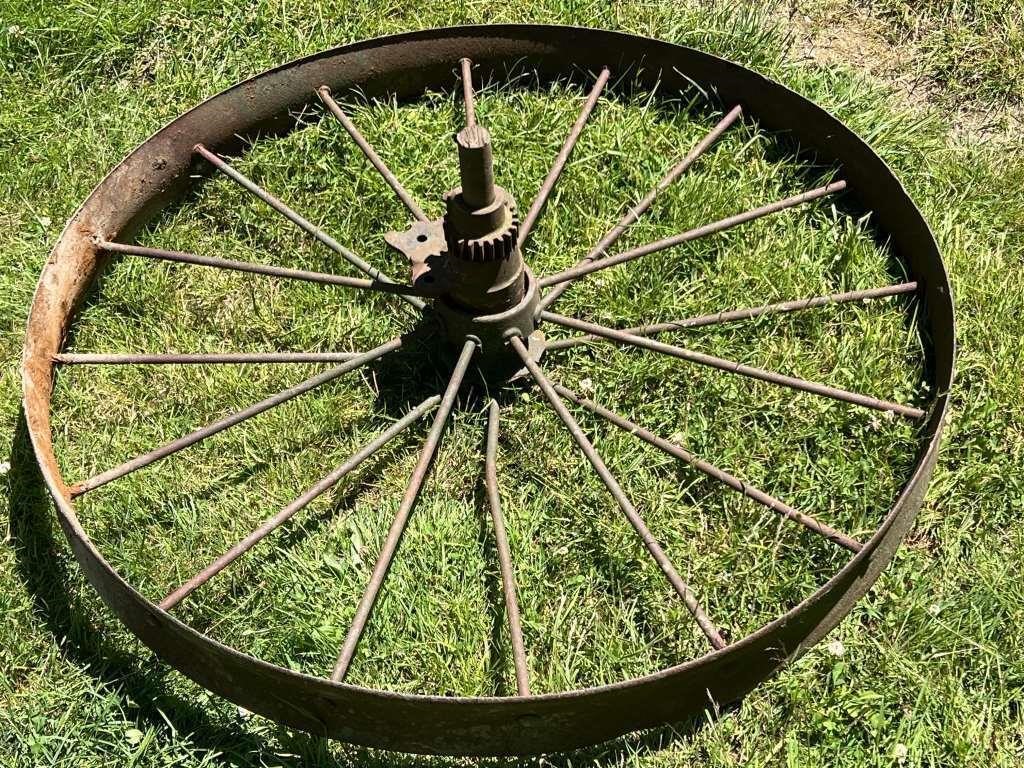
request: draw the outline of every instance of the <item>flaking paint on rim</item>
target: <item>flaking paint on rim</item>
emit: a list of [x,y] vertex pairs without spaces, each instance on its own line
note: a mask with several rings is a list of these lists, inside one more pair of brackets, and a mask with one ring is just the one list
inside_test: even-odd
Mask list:
[[[165,660],[202,685],[247,708],[294,727],[364,745],[426,753],[486,755],[535,753],[587,745],[633,730],[689,716],[709,706],[734,701],[819,640],[852,608],[881,572],[912,523],[935,463],[952,380],[955,349],[952,300],[945,270],[929,227],[890,170],[865,143],[822,109],[784,87],[735,64],[689,48],[626,34],[570,27],[505,25],[429,30],[356,43],[297,60],[232,87],[177,118],[136,149],[97,186],[68,223],[43,270],[30,312],[22,368],[25,413],[31,442],[67,538],[92,585],[127,626]],[[52,449],[49,411],[53,372],[52,356],[59,352],[77,307],[102,266],[90,239],[95,233],[125,238],[186,187],[196,141],[225,152],[239,147],[237,136],[258,128],[278,132],[293,127],[287,111],[313,99],[313,88],[325,83],[337,91],[358,84],[370,95],[387,90],[408,97],[429,84],[445,84],[460,57],[470,56],[485,70],[526,63],[547,74],[566,73],[569,62],[594,70],[605,64],[643,66],[637,78],[648,85],[659,79],[662,93],[679,91],[693,82],[715,89],[771,129],[786,129],[825,158],[839,162],[866,209],[871,209],[913,278],[921,282],[925,309],[921,329],[932,342],[932,385],[936,394],[923,434],[927,439],[911,476],[886,518],[864,548],[812,595],[780,617],[727,648],[642,677],[581,690],[524,697],[444,697],[390,693],[305,675],[252,658],[196,632],[140,595],[109,566],[80,525]]]

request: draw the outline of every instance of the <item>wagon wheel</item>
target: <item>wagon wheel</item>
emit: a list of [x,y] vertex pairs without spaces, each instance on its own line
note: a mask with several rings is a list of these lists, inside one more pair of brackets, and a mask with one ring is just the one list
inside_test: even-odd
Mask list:
[[[97,187],[67,226],[41,278],[29,321],[23,368],[26,416],[34,449],[74,552],[95,588],[128,627],[166,661],[210,690],[289,726],[378,747],[449,754],[514,754],[574,747],[683,717],[739,698],[834,627],[878,576],[912,522],[934,465],[953,368],[952,304],[944,268],[926,224],[885,163],[839,121],[787,89],[735,65],[687,48],[611,32],[542,26],[503,26],[425,31],[346,46],[284,66],[229,89],[170,123],[136,150]],[[129,584],[98,551],[76,513],[76,502],[149,467],[300,396],[313,397],[349,374],[365,373],[416,347],[445,371],[441,386],[387,422],[370,419],[379,431],[315,484],[163,595]],[[565,691],[533,684],[529,642],[547,630],[540,618],[525,632],[516,547],[511,545],[502,508],[520,501],[518,490],[501,480],[507,465],[548,453],[545,446],[525,446],[533,426],[499,452],[505,430],[514,430],[526,407],[562,423],[572,454],[595,472],[679,612],[658,631],[668,636],[698,634],[704,647],[641,674]],[[349,681],[419,499],[455,411],[480,428],[483,477],[516,690],[505,696],[390,691]],[[252,657],[179,619],[237,562],[265,557],[305,509],[421,420],[426,430],[397,510],[369,565],[332,665],[300,671]],[[780,399],[759,400],[767,391],[787,391],[787,415],[811,400],[886,417],[876,424],[897,424],[916,453],[899,465],[903,483],[895,500],[864,502],[880,511],[869,530],[841,530],[832,508],[798,509],[631,414],[601,401],[618,397],[615,364],[628,357],[649,380],[623,399],[640,411],[646,398],[675,396],[687,408],[686,370],[704,368],[723,380],[763,383],[739,389],[731,404],[755,417],[780,409]],[[117,352],[82,348],[99,334],[79,332],[76,308],[102,306],[105,289],[89,290],[99,273],[134,262],[175,261],[180,269],[217,270],[327,286],[333,305],[364,301],[362,312],[384,312],[402,333],[360,351]],[[888,283],[741,307],[709,306],[701,313],[643,324],[617,315],[604,298],[618,286],[642,309],[650,286],[678,287],[678,281],[643,265],[665,265],[677,248],[777,214],[803,232],[849,222],[868,212],[875,230],[868,237],[890,261]],[[50,419],[61,418],[53,387],[73,371],[152,370],[169,365],[230,366],[331,364],[308,379],[143,453],[68,483],[59,469]],[[782,531],[800,531],[809,569],[823,562],[827,580],[752,629],[709,608],[716,583],[671,556],[672,527],[649,522],[645,511],[658,503],[656,483],[643,495],[608,464],[594,443],[619,439],[650,445],[669,474],[681,465],[749,501],[744,514],[763,557],[772,559]],[[407,280],[392,277],[240,170],[247,154],[309,123],[315,107],[339,143],[346,132],[412,217],[408,228],[377,232],[408,264]],[[885,391],[860,392],[697,350],[686,338],[696,330],[804,317],[835,305],[862,305],[871,299],[910,331],[887,354],[920,360],[922,373],[904,401]],[[573,258],[543,248],[543,214],[561,204],[553,195],[593,114],[639,96],[663,118],[702,127],[703,135],[673,158],[654,153],[664,172],[658,184],[622,204],[616,224]],[[317,271],[158,247],[161,223],[140,235],[155,214],[209,176],[223,176],[362,274]],[[703,222],[671,222],[675,233],[626,247],[620,244],[715,155],[722,140],[744,129],[782,131],[806,156],[811,187]],[[455,134],[459,182],[438,204],[424,205],[368,141],[350,114],[353,102],[408,104],[437,92],[458,95],[462,123]],[[488,85],[488,99],[501,100],[508,83],[528,89],[552,82],[579,94],[580,111],[524,213],[519,211],[502,174],[516,159],[500,155],[503,139],[477,110],[477,88]],[[594,291],[599,278],[616,273],[627,277]],[[559,309],[589,291],[573,313]],[[609,372],[596,388],[586,372]],[[832,350],[819,351],[833,365],[844,363]],[[738,236],[728,250],[753,247]],[[557,474],[539,484],[557,487]]]

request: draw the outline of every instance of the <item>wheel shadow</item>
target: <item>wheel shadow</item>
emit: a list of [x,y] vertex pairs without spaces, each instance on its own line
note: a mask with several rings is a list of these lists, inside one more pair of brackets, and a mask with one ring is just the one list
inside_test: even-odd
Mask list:
[[[64,660],[128,703],[127,710],[136,711],[139,727],[167,734],[168,723],[173,726],[173,738],[186,740],[192,747],[217,752],[225,763],[237,766],[262,766],[267,758],[285,766],[335,766],[357,764],[372,767],[451,766],[473,764],[481,766],[550,765],[620,765],[624,758],[655,752],[686,742],[713,718],[709,715],[674,725],[625,736],[595,747],[532,758],[488,758],[470,762],[463,758],[426,757],[350,746],[279,726],[259,717],[229,716],[223,708],[201,705],[194,696],[185,695],[173,671],[134,640],[127,642],[124,630],[107,636],[100,627],[113,617],[105,610],[103,621],[97,621],[96,598],[83,598],[75,585],[82,580],[71,561],[66,543],[56,530],[54,509],[31,449],[24,416],[19,415],[10,452],[11,466],[7,479],[10,520],[10,545],[15,555],[15,571],[32,601],[34,614],[61,648]],[[495,603],[494,634],[500,635],[504,614],[500,583],[493,578],[487,592]],[[493,535],[485,506],[481,506],[480,534],[483,546],[493,547]]]
[[[447,339],[439,320],[429,311],[412,330],[403,335],[403,345],[393,352],[378,359],[364,369],[363,375],[365,383],[374,392],[376,409],[391,418],[400,418],[429,397],[444,394],[461,349]],[[491,380],[478,365],[476,357],[471,363],[459,391],[454,410],[466,412],[482,412],[492,398],[503,404],[515,401],[523,387],[530,387],[531,380],[526,376],[507,382]]]

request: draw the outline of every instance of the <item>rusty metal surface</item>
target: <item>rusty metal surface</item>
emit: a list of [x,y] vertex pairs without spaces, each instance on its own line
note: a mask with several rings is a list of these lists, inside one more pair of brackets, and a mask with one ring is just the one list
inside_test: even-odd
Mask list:
[[411,282],[415,285],[443,287],[446,277],[444,268],[440,262],[447,247],[443,224],[441,220],[431,221],[415,221],[407,230],[386,232],[383,236],[386,243],[406,257],[409,262]]
[[476,124],[475,95],[472,83],[472,60],[468,57],[463,56],[459,61],[463,94],[465,120],[467,127],[474,127]]
[[445,297],[435,302],[434,308],[445,332],[453,345],[459,345],[463,339],[470,335],[480,341],[481,349],[478,361],[481,373],[490,380],[502,382],[522,367],[518,357],[508,346],[507,335],[513,333],[534,339],[536,310],[539,297],[536,280],[529,268],[524,268],[524,297],[518,304],[502,312],[491,314],[468,313]]
[[320,99],[342,125],[359,148],[407,208],[416,220],[423,222],[429,221],[427,215],[384,162],[348,116],[344,112],[331,95],[330,90],[327,86],[321,86],[317,91]]
[[466,339],[451,375],[401,502],[374,566],[369,582],[359,603],[331,675],[332,682],[340,682],[344,680],[374,607],[421,491],[433,465],[447,422],[472,359],[478,348],[478,342]]
[[[679,162],[671,168],[661,180],[634,206],[629,207],[618,223],[585,255],[576,263],[576,268],[607,255],[607,251],[631,225],[637,221],[641,215],[649,209],[659,195],[676,181],[701,157],[742,114],[742,106],[738,105],[730,110],[702,140]],[[552,287],[544,296],[539,309],[548,309],[572,284],[573,280],[567,280]]]
[[[710,705],[734,701],[804,651],[832,629],[876,579],[910,527],[934,466],[952,380],[955,349],[952,297],[942,260],[925,221],[886,164],[859,138],[828,113],[792,91],[742,67],[692,49],[626,34],[566,27],[503,25],[423,31],[354,44],[299,60],[237,85],[178,118],[133,152],[100,183],[65,228],[41,276],[30,313],[22,369],[26,423],[43,477],[56,501],[59,521],[89,581],[121,620],[161,658],[212,691],[289,726],[366,745],[414,752],[483,755],[545,752],[593,743],[631,730],[688,717]],[[621,82],[657,89],[671,99],[698,84],[729,105],[739,104],[767,130],[785,130],[823,161],[837,163],[851,187],[845,195],[872,216],[919,290],[924,309],[918,317],[929,351],[930,384],[936,395],[922,430],[922,448],[909,479],[879,529],[841,570],[800,604],[752,634],[708,655],[632,680],[572,692],[507,698],[453,698],[388,693],[297,673],[239,653],[193,630],[141,595],[110,566],[82,528],[52,449],[49,408],[54,362],[76,311],[103,263],[92,238],[126,241],[156,212],[190,186],[197,142],[223,155],[237,151],[254,135],[291,131],[296,115],[323,84],[337,94],[357,86],[370,98],[390,93],[406,99],[428,87],[445,88],[460,58],[472,57],[482,79],[519,66],[533,67],[545,78],[562,76],[576,68],[630,73]]]
[[[747,308],[724,311],[656,324],[630,327],[621,330],[625,333],[642,336],[656,335],[661,333],[752,319],[765,315],[796,312],[829,305],[878,299],[917,292],[918,285],[912,281],[884,287],[838,293]],[[564,349],[599,338],[593,335],[581,335],[548,343],[548,350]],[[550,291],[544,298],[551,296]]]
[[497,468],[497,458],[500,410],[499,404],[493,399],[489,402],[485,452],[485,486],[495,539],[512,651],[518,696],[530,695],[528,665],[522,632],[514,571],[504,518],[501,507]]
[[848,186],[843,180],[738,214],[611,256],[596,260],[590,260],[564,271],[546,277],[541,280],[541,287],[547,287],[574,280],[596,271],[628,262],[646,255],[726,230],[747,222],[842,191]]
[[63,365],[209,365],[234,364],[325,363],[341,363],[357,357],[359,353],[345,352],[255,352],[251,353],[63,353],[54,356],[54,361]]
[[[372,279],[375,285],[382,283],[396,284],[395,281],[349,249],[280,200],[249,179],[222,158],[204,146],[202,142],[197,142],[193,148],[194,152],[241,187],[265,203],[272,209],[309,235],[329,248]],[[402,299],[418,309],[423,309],[425,302],[415,296],[405,295],[411,291],[403,289],[396,292]]]
[[712,464],[680,446],[656,435],[648,430],[588,398],[583,397],[562,385],[555,385],[555,391],[560,395],[604,418],[642,440],[689,464],[699,471],[763,505],[770,510],[798,523],[831,541],[855,553],[861,550],[863,546],[860,542],[775,498]]
[[432,296],[436,293],[429,287],[405,285],[383,278],[363,279],[329,273],[323,273],[200,255],[189,253],[99,240],[97,244],[104,252],[138,256],[151,259],[190,264],[220,269],[323,284],[409,296],[421,295]]
[[570,130],[546,177],[540,187],[524,219],[518,234],[518,245],[521,249],[527,241],[542,211],[581,135],[610,77],[610,70],[605,66],[601,71],[584,104],[580,114]]
[[272,532],[284,524],[313,501],[331,488],[415,422],[441,401],[439,396],[432,396],[398,420],[299,496],[265,521],[226,552],[166,596],[159,604],[163,610],[169,611],[179,604],[192,593],[226,568]]
[[726,642],[699,603],[691,588],[687,585],[618,482],[556,392],[555,387],[537,363],[530,357],[527,347],[519,337],[512,337],[511,342],[516,352],[547,399],[614,499],[650,554],[715,650],[726,648]]
[[873,397],[743,364],[711,355],[657,341],[623,331],[545,311],[540,314],[540,319],[568,328],[623,344],[650,350],[726,372],[833,399],[885,412],[892,412],[910,419],[921,419],[926,411],[915,407],[883,400]]
[[517,240],[519,225],[515,201],[509,192],[495,183],[490,132],[476,120],[470,61],[464,57],[461,61],[466,126],[455,135],[458,154],[460,186],[445,193],[446,210],[443,225],[447,243],[445,264],[447,297],[451,305],[464,308],[469,315],[502,313],[522,303],[525,286],[524,264]]
[[401,347],[402,339],[396,338],[350,360],[262,400],[244,409],[209,424],[159,447],[73,485],[69,489],[72,496],[78,496],[141,469],[275,407],[359,368]]

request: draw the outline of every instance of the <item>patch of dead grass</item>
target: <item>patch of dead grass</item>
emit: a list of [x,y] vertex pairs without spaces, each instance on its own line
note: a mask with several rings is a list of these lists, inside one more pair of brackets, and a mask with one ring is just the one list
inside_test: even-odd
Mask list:
[[1008,98],[995,100],[974,96],[955,96],[930,73],[926,65],[927,55],[924,45],[927,28],[922,24],[910,34],[898,34],[890,22],[868,5],[850,0],[793,0],[779,11],[785,15],[784,23],[793,38],[791,52],[797,59],[824,66],[845,66],[884,83],[898,93],[909,106],[919,109],[941,109],[948,118],[953,139],[974,143],[990,141],[1018,141],[1024,138],[1024,100]]

